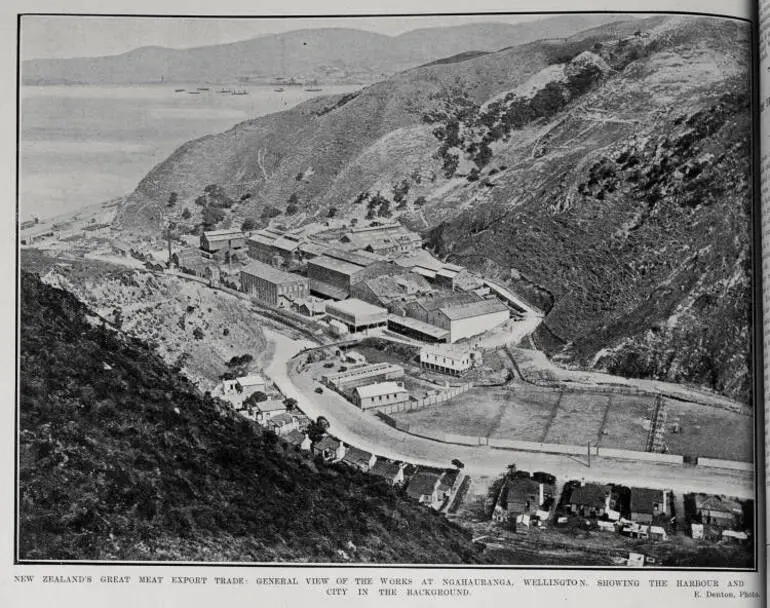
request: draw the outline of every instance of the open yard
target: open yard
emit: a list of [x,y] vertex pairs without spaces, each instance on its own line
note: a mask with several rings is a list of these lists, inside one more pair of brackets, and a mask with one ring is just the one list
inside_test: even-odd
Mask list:
[[599,393],[564,393],[559,401],[558,408],[554,417],[544,435],[544,441],[548,443],[563,444],[584,444],[590,441],[595,444],[601,435],[601,431],[609,403],[608,395]]
[[[649,431],[649,419],[654,409],[654,397],[605,393],[597,391],[577,392],[560,392],[517,383],[505,387],[477,388],[437,406],[392,415],[398,421],[409,425],[410,431],[421,430],[442,431],[454,434],[573,445],[583,445],[589,441],[601,447],[644,451]],[[719,408],[665,399],[666,415],[664,440],[671,454],[749,461],[752,457],[753,435],[753,421],[751,416]],[[673,433],[674,423],[680,424],[680,432]]]
[[[672,401],[667,401],[665,406],[667,411],[667,422],[664,440],[671,453],[732,460],[751,461],[753,452],[754,421],[752,416],[729,412],[702,405]],[[681,429],[679,433],[670,432],[675,421],[679,423]]]
[[607,398],[611,400],[611,404],[600,442],[600,446],[611,448],[644,451],[649,427],[644,427],[644,422],[649,416],[653,406],[653,399],[649,397],[635,396],[612,395]]

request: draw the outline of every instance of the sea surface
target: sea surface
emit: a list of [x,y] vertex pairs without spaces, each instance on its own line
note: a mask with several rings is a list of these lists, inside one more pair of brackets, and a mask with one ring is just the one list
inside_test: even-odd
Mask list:
[[[303,87],[291,86],[280,92],[269,86],[231,87],[213,86],[194,95],[186,92],[198,89],[196,85],[151,85],[147,86],[25,86],[21,88],[20,163],[20,219],[46,218],[128,194],[150,170],[188,140],[228,129],[238,122],[287,109],[314,96],[349,92],[359,89],[359,85],[323,86],[321,92],[305,91]],[[223,88],[246,90],[248,95],[222,94],[217,91]],[[175,92],[175,88],[186,88],[185,92]]]

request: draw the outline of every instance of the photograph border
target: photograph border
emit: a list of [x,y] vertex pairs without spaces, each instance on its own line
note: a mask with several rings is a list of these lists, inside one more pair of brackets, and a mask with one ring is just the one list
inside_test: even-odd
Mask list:
[[[602,572],[719,572],[758,573],[764,570],[760,552],[765,550],[766,536],[762,498],[765,490],[761,474],[764,451],[764,390],[762,270],[760,195],[760,128],[759,54],[758,15],[754,14],[753,19],[712,12],[646,10],[566,10],[562,11],[517,11],[357,13],[253,14],[116,13],[66,12],[18,12],[16,31],[16,138],[14,254],[15,290],[15,330],[14,455],[13,566],[41,566],[64,565],[74,566],[264,568],[286,568],[309,569],[325,568],[508,571],[532,570]],[[436,17],[491,17],[526,15],[560,16],[577,14],[658,15],[681,15],[697,17],[710,17],[745,22],[750,28],[751,53],[752,173],[751,179],[753,204],[751,208],[752,244],[751,362],[754,429],[753,453],[754,505],[754,568],[706,567],[623,567],[542,565],[406,564],[401,563],[271,562],[139,561],[101,560],[27,560],[19,557],[19,508],[20,494],[19,461],[20,405],[20,279],[21,273],[20,246],[21,128],[21,50],[22,20],[26,17],[85,17],[114,18],[255,20],[260,19],[279,20],[385,18]]]

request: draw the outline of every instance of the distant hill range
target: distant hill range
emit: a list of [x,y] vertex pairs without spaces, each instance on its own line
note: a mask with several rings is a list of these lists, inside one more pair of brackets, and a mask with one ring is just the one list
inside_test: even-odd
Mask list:
[[[442,256],[496,278],[549,312],[533,344],[565,362],[624,375],[694,383],[742,400],[750,399],[751,191],[750,31],[746,24],[726,19],[659,16],[599,26],[566,39],[535,41],[491,53],[465,53],[411,69],[347,95],[317,97],[286,111],[240,123],[228,131],[188,142],[150,172],[120,207],[116,224],[127,239],[157,239],[171,222],[187,232],[199,229],[200,220],[215,218],[217,227],[238,226],[246,219],[295,226],[312,218],[398,219],[422,233],[429,246]],[[215,183],[228,199],[216,200],[205,194]]]
[[240,42],[184,49],[174,49],[157,46],[142,47],[123,54],[112,56],[60,59],[30,59],[22,63],[22,83],[27,84],[108,84],[269,82],[279,77],[294,78],[300,81],[337,82],[370,82],[427,62],[469,51],[492,51],[541,39],[570,36],[581,30],[617,20],[617,15],[574,15],[556,17],[514,25],[494,22],[463,25],[454,27],[417,29],[394,37],[356,29],[338,28],[308,29],[258,37]]

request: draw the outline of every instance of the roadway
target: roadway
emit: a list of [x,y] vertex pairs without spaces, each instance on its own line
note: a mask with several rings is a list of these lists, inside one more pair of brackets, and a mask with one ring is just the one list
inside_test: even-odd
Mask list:
[[271,330],[265,330],[267,337],[275,342],[274,358],[265,370],[285,396],[297,399],[300,408],[311,418],[326,417],[330,424],[330,432],[343,442],[391,459],[405,461],[418,465],[448,467],[455,457],[465,463],[465,470],[473,476],[496,476],[502,474],[509,464],[515,463],[519,469],[550,472],[563,482],[572,479],[609,483],[621,483],[628,486],[668,489],[681,493],[702,492],[728,495],[743,499],[754,498],[752,473],[714,468],[663,464],[606,458],[592,456],[590,468],[585,460],[563,455],[495,449],[484,446],[464,446],[434,441],[404,433],[384,423],[374,415],[360,410],[335,392],[324,387],[322,395],[315,392],[319,384],[307,375],[294,373],[287,362],[304,348],[315,345],[306,341],[297,341]]

